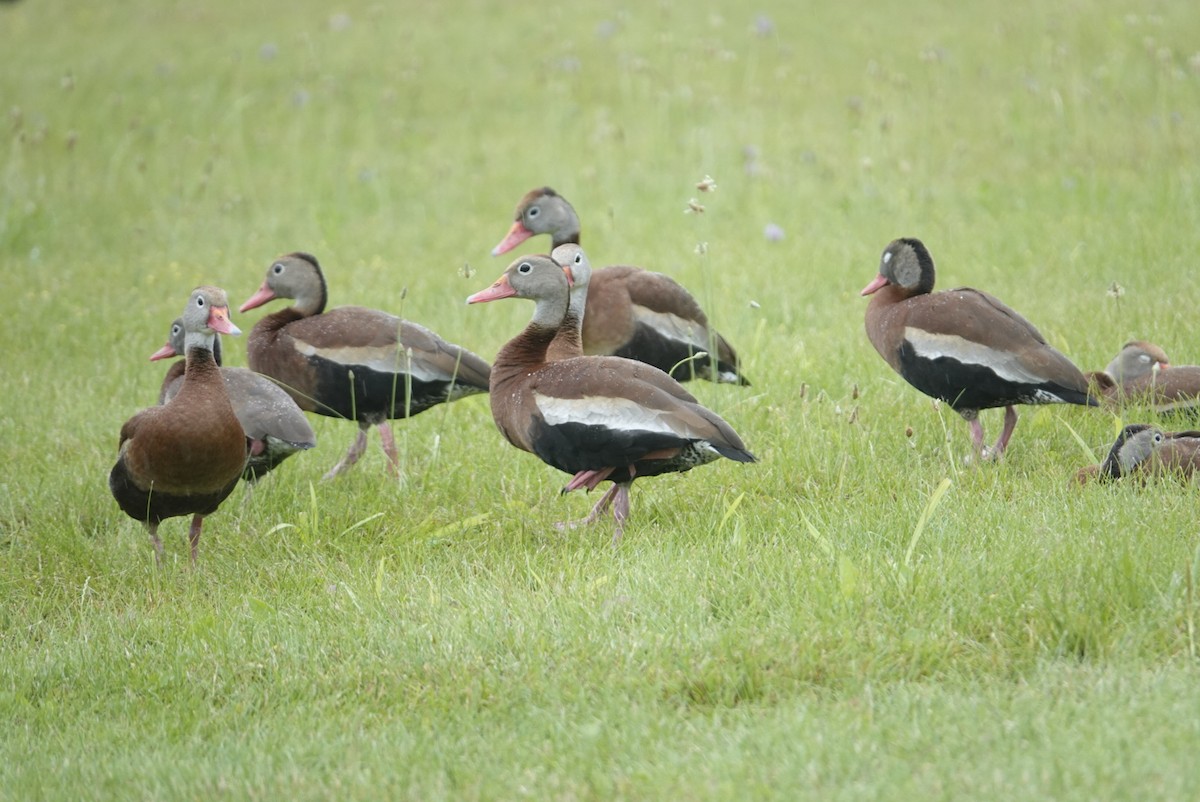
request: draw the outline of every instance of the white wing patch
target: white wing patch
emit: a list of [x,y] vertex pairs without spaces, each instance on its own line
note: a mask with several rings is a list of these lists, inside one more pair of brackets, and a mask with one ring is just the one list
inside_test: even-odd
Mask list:
[[381,373],[407,373],[416,380],[426,382],[445,381],[449,378],[441,370],[428,365],[417,359],[410,359],[407,354],[400,352],[394,347],[346,346],[334,348],[318,348],[310,344],[296,340],[293,345],[298,352],[307,357],[318,357],[344,365],[360,365]]
[[543,395],[535,392],[534,401],[548,424],[557,425],[572,423],[591,426],[602,426],[610,429],[648,431],[680,436],[669,424],[666,413],[655,411],[629,399],[608,397],[585,397],[573,399],[567,399]]
[[[982,366],[992,371],[1000,378],[1011,382],[1025,384],[1041,384],[1045,379],[1027,370],[1013,354],[971,341],[956,335],[932,333],[913,327],[905,327],[905,339],[912,345],[915,355],[931,360],[941,357],[948,357],[963,363]],[[1047,393],[1048,398],[1058,398]]]
[[670,313],[658,312],[639,305],[634,305],[635,317],[641,325],[645,325],[672,339],[689,345],[698,350],[709,350],[709,345],[703,335],[703,329],[694,322]]

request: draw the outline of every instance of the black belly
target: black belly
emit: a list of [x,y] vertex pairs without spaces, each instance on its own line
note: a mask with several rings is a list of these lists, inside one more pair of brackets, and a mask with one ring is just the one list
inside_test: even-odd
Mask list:
[[311,359],[318,374],[317,414],[373,423],[388,419],[410,417],[450,399],[452,389],[456,389],[456,396],[463,393],[466,386],[448,381],[426,381],[410,380],[403,374],[382,373],[363,366],[349,366],[318,359]]
[[[652,365],[668,373],[678,381],[687,381],[696,378],[710,379],[713,361],[712,355],[694,359],[690,358],[700,350],[689,344],[665,337],[648,326],[637,326],[633,338],[612,355],[636,360]],[[720,371],[736,373],[736,366],[721,362],[717,367]]]
[[194,514],[207,515],[214,513],[222,502],[234,489],[240,476],[233,479],[228,485],[213,493],[182,496],[160,492],[143,490],[135,484],[127,469],[123,458],[119,458],[110,473],[109,486],[113,496],[122,510],[134,520],[156,524],[168,518]]
[[[690,441],[674,435],[656,432],[616,430],[606,427],[573,423],[550,425],[539,419],[535,424],[532,438],[533,450],[546,463],[569,474],[612,467],[618,468],[610,477],[615,481],[627,481],[630,473],[626,468],[648,454],[663,449],[672,449],[690,446]],[[659,460],[648,464],[646,472],[638,465],[637,476],[685,470],[680,461],[677,467],[672,467],[673,460]]]
[[1052,399],[1037,395],[1039,391],[1052,394],[1065,402],[1083,404],[1089,403],[1086,394],[1062,386],[1054,382],[1017,382],[1002,378],[988,367],[959,361],[945,356],[930,359],[916,355],[910,344],[904,341],[899,352],[902,377],[921,392],[945,402],[957,411],[987,409],[1019,404],[1051,403]]

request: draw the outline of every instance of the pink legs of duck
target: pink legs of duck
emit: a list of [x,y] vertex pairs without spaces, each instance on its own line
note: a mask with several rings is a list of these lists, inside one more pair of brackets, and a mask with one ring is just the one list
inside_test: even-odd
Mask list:
[[[367,431],[371,424],[361,424],[355,441],[340,462],[324,475],[324,480],[332,480],[355,464],[366,450],[367,444]],[[378,425],[382,447],[389,460],[389,469],[393,475],[399,475],[399,460],[394,438],[394,433],[389,422],[385,420]]]
[[[612,487],[600,498],[586,517],[580,520],[557,523],[558,528],[571,528],[593,524],[602,516],[611,504],[616,527],[613,536],[613,544],[619,542],[623,535],[623,527],[630,514],[629,490],[636,471],[630,465],[630,478],[624,482],[614,482]],[[614,468],[578,471],[563,489],[561,493],[567,493],[580,488],[593,489],[613,472]]]
[[1002,456],[1011,437],[1018,419],[1018,414],[1013,405],[1006,408],[1002,431],[994,447],[989,452],[984,445],[984,434],[982,425],[978,418],[978,414],[973,418],[969,420],[969,425],[974,449],[976,456],[982,459],[993,459]]
[[[190,557],[192,566],[197,564],[198,546],[202,530],[203,516],[199,514],[194,514],[189,530]],[[162,566],[164,552],[163,544],[158,535],[158,522],[150,522],[146,524],[148,533],[155,550],[156,564]]]

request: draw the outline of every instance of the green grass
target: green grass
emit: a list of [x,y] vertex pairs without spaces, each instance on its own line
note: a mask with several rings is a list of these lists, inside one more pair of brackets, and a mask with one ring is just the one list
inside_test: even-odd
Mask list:
[[[0,5],[0,287],[0,443],[0,798],[593,799],[1181,799],[1198,786],[1196,490],[1192,486],[1069,487],[1086,445],[1097,460],[1121,423],[1108,413],[1074,408],[1026,408],[1004,462],[971,467],[966,424],[895,377],[865,340],[861,297],[889,239],[917,235],[932,249],[942,288],[970,283],[1004,298],[1083,368],[1100,368],[1133,336],[1161,343],[1177,363],[1200,363],[1195,336],[1200,240],[1200,17],[1182,3],[849,4],[737,3],[81,3],[25,0]],[[488,357],[527,320],[527,304],[466,307],[464,297],[491,282],[506,263],[489,257],[523,191],[550,183],[579,209],[592,263],[631,262],[669,273],[689,287],[743,357],[753,388],[693,388],[741,432],[760,465],[721,464],[637,484],[625,540],[612,548],[607,527],[559,534],[552,522],[583,515],[593,499],[557,495],[565,477],[502,442],[483,398],[467,399],[396,425],[404,477],[389,480],[377,441],[344,481],[319,482],[355,434],[344,421],[313,419],[320,443],[207,520],[197,570],[188,569],[184,519],[162,525],[168,564],[157,569],[143,529],[120,512],[105,488],[121,422],[155,399],[163,368],[146,362],[194,285],[216,282],[239,304],[256,289],[274,255],[303,248],[323,260],[335,304],[363,303],[403,314]],[[228,340],[227,362],[244,365],[244,342]],[[989,438],[999,433],[999,413],[984,413]],[[768,222],[785,230],[781,243],[762,236]]]

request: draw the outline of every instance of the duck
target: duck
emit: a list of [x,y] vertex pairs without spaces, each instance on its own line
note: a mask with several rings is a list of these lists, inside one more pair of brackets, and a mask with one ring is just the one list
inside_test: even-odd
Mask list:
[[192,514],[189,535],[191,562],[195,565],[204,518],[215,512],[232,491],[244,472],[249,452],[247,439],[233,408],[212,351],[217,334],[239,335],[241,331],[230,321],[227,294],[218,287],[203,286],[192,291],[182,318],[184,340],[185,368],[180,390],[166,404],[144,409],[125,422],[120,431],[117,461],[109,473],[109,489],[122,511],[145,526],[155,550],[156,561],[161,564],[165,550],[157,531],[163,519]]
[[[213,344],[213,354],[236,415],[250,443],[250,454],[241,479],[252,485],[298,451],[310,449],[316,446],[315,434],[303,412],[292,398],[274,382],[248,369],[222,366],[221,344],[218,337]],[[182,386],[186,360],[177,360],[168,369],[161,386],[158,403],[166,404],[177,394]],[[172,324],[166,344],[150,356],[151,361],[166,359],[184,353],[184,335],[182,319],[176,319]]]
[[[582,332],[584,354],[621,356],[652,364],[682,382],[696,378],[745,386],[750,384],[740,369],[738,356],[732,346],[709,323],[707,316],[693,296],[679,283],[663,274],[628,265],[614,265],[594,270],[587,298],[587,312]],[[529,190],[518,203],[510,230],[491,252],[493,256],[506,253],[534,235],[550,234],[553,248],[569,243],[580,244],[581,222],[571,203],[549,186]],[[711,353],[718,355],[714,374]]]
[[357,421],[358,436],[343,458],[323,476],[326,480],[336,478],[356,463],[366,449],[368,429],[376,426],[393,475],[399,473],[399,461],[389,420],[414,416],[437,405],[488,391],[490,364],[463,347],[449,343],[428,328],[382,311],[358,306],[343,306],[327,310],[327,285],[317,258],[306,252],[292,252],[273,261],[259,290],[239,308],[243,313],[277,298],[295,299],[293,305],[260,318],[248,337],[247,349],[249,369],[275,380],[305,412]]
[[1114,481],[1132,475],[1145,479],[1152,476],[1169,476],[1190,480],[1200,466],[1200,431],[1167,432],[1156,426],[1148,424],[1129,424],[1124,426],[1110,448],[1105,460],[1098,465],[1085,466],[1076,473],[1075,482],[1082,485],[1090,481]]
[[551,361],[549,352],[563,328],[570,299],[571,281],[587,283],[590,266],[558,264],[551,256],[533,255],[516,259],[491,286],[470,296],[466,302],[474,304],[514,297],[534,300],[534,314],[525,329],[501,348],[493,363],[489,397],[494,421],[508,442],[571,476],[562,493],[584,488],[590,491],[606,480],[614,483],[582,521],[563,523],[563,527],[594,523],[611,507],[615,524],[613,542],[621,540],[630,512],[630,488],[635,478],[687,471],[723,457],[743,464],[757,461],[731,426],[719,416],[703,406],[672,377],[651,365],[621,357],[572,354],[563,346]]
[[[949,405],[968,422],[975,454],[979,459],[1003,456],[1018,419],[1015,405],[1061,403],[1096,407],[1097,401],[1089,395],[1087,378],[1068,358],[1053,348],[1030,322],[990,294],[967,286],[934,293],[935,264],[926,246],[916,238],[903,238],[892,241],[883,251],[877,276],[859,294],[872,297],[865,314],[866,333],[874,348],[899,375],[918,390]],[[979,410],[1005,407],[1003,430],[990,452],[985,446]]]
[[1193,413],[1200,410],[1200,366],[1173,366],[1163,348],[1153,343],[1134,339],[1126,343],[1104,370],[1086,374],[1101,400],[1110,406],[1147,405],[1160,414],[1177,413]]

